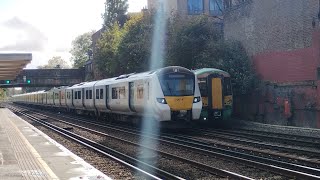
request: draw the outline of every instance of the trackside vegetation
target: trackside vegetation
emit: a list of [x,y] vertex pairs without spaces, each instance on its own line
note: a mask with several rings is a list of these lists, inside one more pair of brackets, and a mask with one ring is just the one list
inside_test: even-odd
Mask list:
[[[213,18],[204,15],[200,16],[193,16],[188,18],[177,16],[171,17],[168,21],[168,25],[165,40],[165,51],[166,57],[164,60],[164,65],[177,65],[192,69],[196,69],[206,67],[211,67],[221,69],[230,73],[233,79],[234,90],[235,94],[246,94],[253,90],[255,79],[255,74],[250,59],[241,43],[237,41],[232,41],[224,40],[221,25],[216,23]],[[151,56],[152,35],[154,24],[153,18],[154,14],[146,12],[142,13],[128,14],[126,22],[123,25],[116,21],[113,25],[109,25],[103,33],[96,47],[94,59],[97,64],[98,70],[104,77],[110,77],[122,74],[146,71],[149,67],[149,60]]]

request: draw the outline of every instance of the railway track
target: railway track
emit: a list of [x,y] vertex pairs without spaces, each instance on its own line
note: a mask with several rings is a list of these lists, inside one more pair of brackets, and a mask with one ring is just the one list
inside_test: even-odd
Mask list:
[[217,134],[224,135],[235,136],[241,138],[246,138],[251,140],[260,141],[276,142],[280,142],[284,144],[297,146],[306,147],[316,148],[320,148],[320,138],[305,136],[291,135],[279,133],[264,133],[257,131],[248,132],[242,131],[221,130],[209,129],[199,129],[203,134],[208,135],[212,135],[212,136]]
[[[75,134],[69,131],[47,122],[36,116],[28,114],[25,110],[21,110],[15,109],[11,107],[15,111],[43,125],[74,140],[81,143],[88,144],[93,147],[98,149],[100,152],[103,151],[103,153],[111,154],[111,156],[115,156],[117,159],[121,160],[125,163],[131,163],[126,165],[137,170],[138,168],[140,172],[153,178],[179,179],[184,179],[171,173],[152,166],[133,157],[130,157],[122,153],[101,145],[98,143],[88,139]],[[80,128],[89,132],[92,133],[98,134],[102,136],[115,139],[133,145],[142,147],[150,151],[156,152],[156,153],[169,158],[176,159],[183,162],[194,166],[204,171],[217,175],[221,177],[235,179],[252,179],[229,171],[228,171],[208,166],[204,164],[186,159],[185,158],[174,155],[154,149],[122,139],[105,133],[96,131],[91,129],[67,122],[62,122],[74,127]],[[140,165],[143,165],[143,169],[139,169]],[[153,175],[148,171],[153,172],[157,174]],[[136,164],[137,166],[133,166]]]
[[[148,177],[152,179],[160,179],[164,178],[173,179],[184,179],[180,177],[179,177],[167,172],[151,166],[134,158],[130,157],[126,155],[109,148],[101,145],[98,143],[85,138],[75,134],[69,131],[62,128],[56,126],[50,123],[44,121],[37,117],[30,115],[24,111],[10,107],[11,110],[22,115],[35,122],[40,124],[53,131],[80,144],[100,153],[136,171],[143,174],[147,177]],[[139,164],[140,167],[143,166],[145,170],[142,169],[135,165],[135,164]],[[150,171],[155,172],[155,175],[149,173],[146,171]]]
[[[319,178],[320,173],[319,169],[313,168],[308,167],[292,163],[288,163],[276,160],[247,154],[219,148],[210,145],[199,141],[184,137],[176,137],[166,136],[162,135],[161,137],[154,136],[149,134],[145,134],[141,136],[146,136],[146,138],[152,138],[158,141],[163,143],[167,143],[183,147],[183,148],[187,148],[207,154],[214,156],[218,156],[224,159],[227,159],[238,162],[242,162],[244,164],[252,164],[256,167],[263,169],[267,169],[273,172],[279,173],[285,176],[288,176],[296,178],[310,179]],[[131,130],[121,128],[116,130],[120,130],[127,133],[138,136],[140,132],[134,132]],[[81,123],[86,123],[97,126],[102,126],[92,122],[88,122],[86,120]],[[111,128],[115,129],[118,127],[113,127],[104,125],[103,128]]]

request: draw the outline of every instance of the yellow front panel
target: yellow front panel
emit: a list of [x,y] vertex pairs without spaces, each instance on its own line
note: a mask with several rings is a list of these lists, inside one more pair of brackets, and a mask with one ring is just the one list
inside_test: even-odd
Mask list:
[[174,97],[170,96],[166,96],[165,98],[167,103],[172,111],[185,110],[191,110],[192,108],[194,96],[178,96]]
[[203,107],[209,106],[208,105],[208,97],[202,97]]
[[212,78],[212,108],[215,109],[222,109],[223,107],[222,90],[222,83],[220,78]]

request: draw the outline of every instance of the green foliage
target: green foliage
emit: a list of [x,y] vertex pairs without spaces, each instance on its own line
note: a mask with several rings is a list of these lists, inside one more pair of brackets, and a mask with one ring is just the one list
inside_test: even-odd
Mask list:
[[65,60],[60,56],[55,56],[50,59],[49,60],[47,65],[42,66],[38,66],[38,69],[65,69],[69,68],[69,66]]
[[123,36],[124,31],[120,29],[119,25],[118,24],[114,24],[109,30],[104,32],[101,37],[97,44],[96,50],[94,58],[95,58],[95,61],[98,65],[98,69],[102,74],[103,76],[108,77],[112,76],[122,71],[120,70],[119,72],[119,67],[118,50],[119,44]]
[[236,41],[225,41],[222,37],[222,35],[218,28],[215,28],[214,23],[208,18],[204,16],[199,16],[195,17],[191,17],[187,20],[183,20],[179,17],[177,17],[169,24],[169,35],[167,59],[167,65],[177,65],[192,69],[211,67],[221,69],[230,73],[234,83],[235,94],[244,94],[250,92],[252,89],[256,78],[249,58],[240,42]]
[[72,47],[70,51],[71,55],[71,60],[73,63],[73,67],[75,68],[79,68],[84,66],[86,61],[88,60],[88,53],[93,50],[92,49],[91,44],[92,44],[92,40],[91,36],[93,35],[94,31],[91,31],[78,36],[72,41]]
[[[242,94],[249,93],[253,88],[255,77],[251,62],[245,50],[239,41],[224,41],[222,32],[212,19],[205,16],[193,16],[188,18],[176,16],[170,19],[168,26],[168,30],[165,37],[166,41],[165,54],[166,54],[165,65],[179,65],[191,69],[195,69],[207,67],[218,68],[226,71],[230,73],[233,79],[235,94]],[[98,42],[94,58],[98,65],[99,71],[106,77],[111,77],[123,74],[135,72],[140,72],[148,70],[149,64],[149,60],[151,56],[152,35],[154,24],[152,14],[140,13],[131,16],[122,28],[116,23],[110,28],[103,33],[102,37]]]
[[102,17],[103,17],[104,21],[104,27],[106,27],[108,29],[112,27],[116,23],[123,25],[126,19],[126,17],[125,15],[128,9],[128,0],[106,0],[105,5],[105,11]]
[[125,25],[123,29],[125,33],[122,40],[119,45],[118,57],[122,73],[127,73],[140,72],[148,70],[149,65],[150,51],[152,36],[152,30],[151,15],[136,14],[138,15],[133,15]]
[[132,15],[122,28],[116,23],[108,30],[103,33],[102,36],[98,42],[94,58],[98,65],[99,70],[104,77],[114,76],[127,73],[138,72],[142,71],[147,70],[148,66],[148,59],[150,55],[151,33],[152,29],[150,16],[141,13]]

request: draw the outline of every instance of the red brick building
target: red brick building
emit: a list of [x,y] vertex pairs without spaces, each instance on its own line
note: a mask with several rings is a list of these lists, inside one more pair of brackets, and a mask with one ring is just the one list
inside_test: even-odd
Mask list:
[[320,0],[245,0],[225,10],[224,17],[224,31],[225,39],[235,39],[241,41],[252,58],[253,63],[257,73],[264,83],[256,95],[246,98],[251,100],[249,105],[243,105],[240,100],[236,107],[236,112],[247,115],[253,119],[276,124],[289,124],[298,126],[313,127],[320,127],[320,28],[319,24],[320,16],[319,6]]

